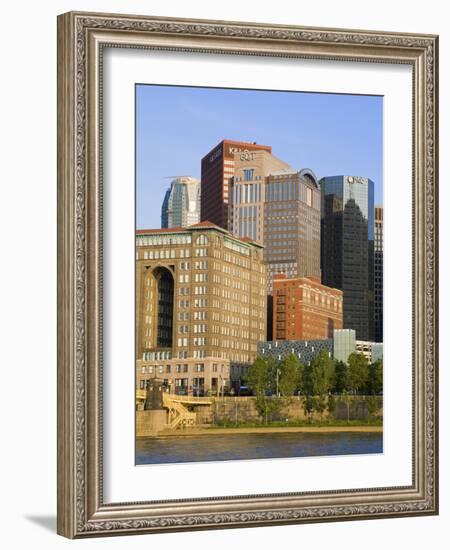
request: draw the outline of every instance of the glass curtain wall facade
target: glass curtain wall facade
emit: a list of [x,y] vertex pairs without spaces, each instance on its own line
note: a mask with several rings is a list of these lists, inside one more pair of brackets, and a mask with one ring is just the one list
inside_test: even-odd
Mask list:
[[383,206],[375,206],[375,229],[374,252],[374,277],[375,281],[374,294],[374,309],[375,313],[374,338],[376,342],[383,342]]
[[374,182],[368,178],[352,176],[334,176],[321,178],[322,204],[321,227],[322,234],[321,252],[322,281],[325,285],[341,289],[344,295],[344,327],[355,330],[357,339],[371,341],[374,337]]
[[333,338],[333,355],[335,360],[341,361],[347,364],[349,355],[355,352],[356,348],[356,341],[355,330],[349,329],[342,329],[340,330],[335,330]]
[[161,213],[161,227],[166,228],[187,227],[195,224],[200,221],[200,203],[201,199],[200,192],[200,180],[191,177],[185,176],[174,179],[166,193],[162,204]]

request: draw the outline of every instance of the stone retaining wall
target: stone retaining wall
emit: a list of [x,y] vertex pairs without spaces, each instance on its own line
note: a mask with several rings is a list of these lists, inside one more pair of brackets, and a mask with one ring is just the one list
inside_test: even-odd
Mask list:
[[[252,423],[261,421],[261,417],[257,411],[254,397],[225,397],[215,399],[210,407],[197,407],[197,424],[216,424],[245,422]],[[279,421],[283,420],[298,421],[306,420],[304,409],[304,397],[280,398],[273,397],[269,399],[277,399],[281,400],[282,404],[280,411],[272,415],[272,421]],[[368,421],[368,413],[366,403],[367,397],[361,396],[351,396],[349,399],[349,407],[348,414],[349,420],[357,420]],[[347,406],[341,397],[336,396],[336,408],[332,418],[339,420],[347,420]],[[377,414],[378,417],[382,416],[382,397],[377,396],[379,407]],[[319,419],[321,416],[314,412],[313,418]],[[323,418],[327,418],[328,414],[326,410]]]

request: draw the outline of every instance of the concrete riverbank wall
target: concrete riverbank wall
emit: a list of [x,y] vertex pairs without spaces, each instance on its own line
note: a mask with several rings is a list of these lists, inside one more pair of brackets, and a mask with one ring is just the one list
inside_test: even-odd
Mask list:
[[[275,397],[267,398],[273,405],[273,411],[264,418],[258,413],[255,397],[226,397],[222,398],[212,398],[211,403],[207,405],[189,406],[190,413],[195,413],[195,422],[192,427],[231,425],[241,423],[251,423],[295,421],[304,421],[308,419],[304,409],[304,397],[295,397],[289,398]],[[369,418],[367,403],[368,398],[363,396],[349,396],[347,401],[340,397],[335,397],[335,408],[331,416],[326,409],[322,416],[315,411],[312,415],[313,420],[321,420],[331,418],[337,420],[351,420],[366,423]],[[136,437],[149,437],[154,436],[169,429],[167,408],[160,410],[136,410]],[[378,410],[372,416],[382,418],[382,397],[376,396]]]
[[[225,397],[215,399],[210,407],[199,407],[197,411],[197,424],[203,425],[245,422],[253,423],[262,421],[257,409],[255,397]],[[338,420],[359,420],[367,422],[369,415],[367,404],[367,397],[361,396],[350,396],[347,403],[342,397],[335,397],[335,409],[331,418]],[[281,398],[273,397],[269,399],[279,401],[276,411],[271,414],[271,421],[302,421],[307,419],[304,408],[304,397]],[[374,416],[382,417],[382,409],[383,403],[381,395],[376,397],[378,409]],[[320,419],[321,415],[314,411],[313,418]],[[328,418],[328,412],[324,411],[323,418]]]

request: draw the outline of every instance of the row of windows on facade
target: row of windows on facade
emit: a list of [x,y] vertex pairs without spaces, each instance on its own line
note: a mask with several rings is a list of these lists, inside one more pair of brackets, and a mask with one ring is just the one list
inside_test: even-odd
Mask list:
[[[212,321],[220,321],[222,318],[222,322],[230,322],[232,324],[241,325],[241,318],[227,315],[221,314],[217,311],[213,311],[210,312]],[[208,311],[194,311],[192,316],[194,320],[208,320]],[[188,321],[190,317],[190,312],[182,311],[178,315],[179,321]],[[233,311],[235,313],[239,313],[239,308],[234,306]],[[145,316],[148,317],[149,322],[151,322],[150,316]],[[249,325],[249,320],[246,320],[246,324]]]
[[[187,389],[189,387],[189,389],[194,391],[194,393],[197,391],[202,391],[205,384],[205,379],[201,377],[196,378],[192,378],[192,386],[189,386],[189,382],[189,378],[175,378],[175,387]],[[150,384],[150,378],[139,380],[139,388],[143,390],[147,389]],[[217,378],[211,378],[211,389],[219,389],[219,383]],[[164,386],[170,386],[173,381],[164,377],[163,382]],[[220,382],[225,386],[228,382],[220,376]]]
[[[207,320],[208,318],[208,312],[206,311],[195,311],[192,316],[194,320]],[[188,321],[190,317],[189,312],[182,312],[184,311],[180,312],[179,311],[178,318],[180,321]],[[219,315],[217,312],[213,312],[212,316],[214,321],[214,314]]]
[[272,231],[270,233],[266,231],[265,236],[266,236],[266,240],[271,242],[275,239],[283,238],[284,239],[290,238],[293,239],[298,239],[299,236],[308,236],[310,235],[316,237],[318,240],[320,237],[320,233],[319,226],[315,229],[311,227],[290,226],[290,227],[284,226],[280,228]]
[[[248,341],[230,340],[225,340],[214,337],[209,338],[205,337],[195,337],[193,338],[181,337],[177,339],[177,347],[184,348],[191,346],[196,347],[204,347],[208,345],[215,347],[220,347],[248,351],[253,347]],[[255,343],[260,339],[261,335],[253,333],[251,333],[252,339]],[[148,342],[148,347],[151,347],[151,342]]]
[[[191,258],[191,249],[171,249],[153,250],[151,249],[142,251],[138,250],[136,252],[136,260],[142,259],[146,260],[159,259]],[[248,269],[250,267],[250,263],[246,260],[226,253],[221,254],[220,250],[214,249],[213,252],[213,257],[219,259],[221,258],[225,261],[244,267]],[[208,257],[209,253],[207,248],[196,248],[194,251],[194,257]],[[242,253],[242,251],[247,257],[250,253],[248,249],[237,250]],[[230,245],[229,248],[234,248],[238,249],[240,245]]]
[[[254,184],[238,184],[233,186],[232,195],[233,204],[245,204],[257,202],[261,202],[262,198],[261,183]],[[239,181],[238,177],[235,181]]]
[[[166,365],[145,365],[141,367],[141,374],[146,374],[161,373],[171,374],[172,372],[179,373],[183,372],[185,373],[190,371],[197,372],[205,372],[205,367],[204,363],[197,363],[190,366],[190,370],[188,364]],[[215,363],[212,366],[212,372],[216,373],[217,372],[224,373],[224,365],[219,365]]]
[[266,230],[285,226],[286,222],[294,221],[295,226],[308,227],[312,226],[317,227],[320,225],[320,213],[315,211],[305,212],[301,211],[297,214],[298,210],[294,210],[293,208],[285,207],[286,208],[279,207],[278,209],[272,208],[270,210],[266,209],[264,219],[264,227]]
[[[154,250],[136,251],[136,260],[142,259],[146,260],[159,259],[167,259],[186,258],[190,258],[191,254],[191,249],[167,249],[159,250]],[[195,249],[195,256],[202,257],[200,256],[208,255],[201,252],[205,249]]]
[[[264,318],[264,312],[256,309],[250,311],[250,307],[242,305],[239,301],[231,302],[223,302],[214,299],[210,302],[212,308],[231,312],[235,313],[239,313],[244,316],[261,317],[259,318]],[[191,307],[196,308],[204,308],[208,307],[208,299],[185,300],[180,300],[178,303],[179,308],[188,309]],[[146,323],[151,323],[151,316],[145,316]],[[262,308],[265,304],[265,299],[261,305]],[[152,309],[150,303],[150,310]],[[257,307],[260,304],[256,304]]]
[[261,230],[257,225],[256,218],[251,218],[244,220],[240,217],[238,227],[238,235],[242,237],[247,237],[253,240],[260,240],[261,234]]
[[[238,293],[224,287],[213,286],[211,290],[209,286],[195,286],[193,289],[193,295],[204,295],[210,293],[216,296],[240,302],[246,304],[251,302],[254,305],[264,307],[265,301],[263,300],[250,299],[248,294]],[[178,287],[178,294],[181,296],[186,296],[190,295],[191,287]],[[258,294],[262,297],[265,296],[264,290],[262,289],[253,289],[253,293]],[[148,303],[148,304],[150,308],[150,303]]]
[[[303,200],[308,206],[312,207],[313,197],[313,192],[311,188],[299,184],[298,180],[271,181],[266,183],[259,183],[261,175],[257,178],[258,183],[248,184],[240,183],[233,185],[232,196],[232,200],[234,204],[250,203],[262,201],[262,186],[265,186],[265,202],[290,202],[298,200]],[[235,178],[235,182],[252,181],[254,176],[254,170],[244,170],[244,179],[240,177]]]
[[[208,270],[208,262],[207,260],[205,261],[196,261],[192,263],[193,269],[198,270]],[[191,262],[180,262],[178,266],[180,270],[191,270]],[[215,262],[214,265],[216,265]]]
[[[161,235],[137,236],[137,246],[161,246],[187,244],[192,244],[192,236],[188,234],[180,234],[178,235]],[[207,236],[203,234],[201,234],[194,239],[194,244],[203,245],[209,245],[209,240]]]
[[[250,308],[239,303],[231,302],[226,302],[221,304],[216,300],[212,300],[212,307],[224,311],[228,311],[232,313],[239,313],[240,317],[235,317],[228,315],[222,315],[223,322],[231,322],[239,325],[248,326],[250,321],[244,317],[250,316],[254,319],[264,319],[264,312],[263,305],[259,302],[260,309],[255,309],[250,312]],[[208,307],[208,301],[206,298],[203,300],[194,300],[193,305],[194,308],[203,308]],[[179,307],[187,310],[190,306],[190,300],[179,300]],[[153,323],[151,315],[144,315],[144,323],[149,324]],[[206,317],[199,317],[201,312],[194,312],[194,319],[206,319]],[[188,319],[189,317],[187,316],[181,319],[181,315],[185,316],[187,312],[180,312],[180,320]],[[219,320],[214,311],[211,318],[215,321]],[[164,312],[169,314],[173,311],[171,308],[167,308]],[[151,303],[148,304],[148,311],[152,310]],[[198,313],[199,315],[195,318],[196,313]]]
[[143,236],[137,235],[136,242],[137,246],[165,246],[169,245],[192,244],[192,236],[189,234],[179,234],[177,235],[149,235]]
[[[250,355],[239,353],[230,353],[222,349],[210,349],[208,355],[209,356],[221,360],[230,360],[243,363],[248,363],[251,359]],[[162,351],[144,351],[141,358],[145,361],[163,360],[172,359],[172,350],[164,350]],[[192,350],[192,358],[197,359],[203,359],[207,357],[205,349],[198,349],[196,350]],[[175,356],[179,359],[188,359],[190,358],[188,350],[178,350]],[[256,345],[251,344],[252,351],[256,351]]]
[[[211,312],[211,317],[213,321],[221,321],[221,322],[238,326],[247,327],[252,326],[252,328],[258,328],[258,319],[265,319],[264,311],[257,312],[257,311],[252,312],[251,318],[248,318],[250,313],[248,308],[242,308],[242,312],[239,307],[230,307],[230,304],[224,304],[223,311],[229,311],[232,313],[238,313],[241,315],[236,316],[225,313]],[[259,328],[264,326],[264,322],[259,322]],[[207,319],[207,317],[203,317],[203,321]]]
[[[213,270],[227,274],[249,281],[250,279],[250,272],[239,267],[236,267],[230,264],[213,262]],[[208,270],[208,261],[198,261],[192,264],[195,270]],[[180,262],[177,267],[183,271],[191,271],[191,262]],[[203,274],[194,274],[194,281],[201,281],[200,276]],[[252,280],[258,281],[257,275],[253,274]],[[260,277],[259,280],[262,284],[264,281],[264,277]],[[147,279],[147,285],[151,285],[151,279]],[[217,282],[221,282],[221,279],[213,279]],[[189,283],[189,276],[184,281]],[[183,281],[180,277],[179,282],[183,282]],[[206,273],[206,275],[206,281],[208,276]]]
[[[336,310],[336,307],[342,306],[342,298],[333,297],[328,295],[323,291],[313,291],[303,290],[303,300],[307,302],[317,303],[321,302],[321,305],[325,305],[329,306],[333,304],[333,306]],[[285,290],[277,289],[277,296],[287,296],[286,292]],[[290,298],[292,301],[296,300],[295,296]],[[277,303],[282,303],[282,299],[281,301]]]
[[[248,292],[250,288],[249,284],[242,282],[238,279],[225,277],[217,274],[213,274],[212,282],[216,284],[221,284],[226,287],[230,287],[234,289],[241,290],[244,292]],[[208,273],[195,273],[193,276],[193,282],[206,282],[210,281]],[[178,283],[190,283],[190,273],[181,273],[178,277]],[[264,278],[260,278],[260,283],[263,284],[264,282]],[[200,294],[203,292],[197,292]]]
[[[212,324],[195,324],[190,327],[189,325],[178,325],[177,330],[178,334],[188,334],[191,332],[195,334],[211,332],[213,334],[219,334],[227,336],[231,336],[242,339],[249,338],[249,331],[231,326],[216,325]],[[259,326],[255,323],[256,326],[252,326],[252,328],[262,330],[265,328],[263,323],[259,324]],[[147,336],[151,336],[151,332],[144,332]]]

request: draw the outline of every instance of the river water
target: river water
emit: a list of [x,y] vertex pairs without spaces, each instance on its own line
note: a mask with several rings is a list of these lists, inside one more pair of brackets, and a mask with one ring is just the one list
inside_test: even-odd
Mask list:
[[280,433],[205,435],[157,437],[138,439],[136,443],[136,465],[154,464],[214,461],[267,458],[285,458],[383,453],[382,433],[337,432],[335,433]]

